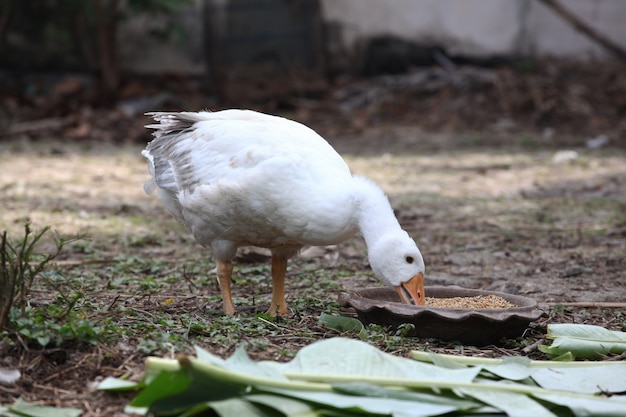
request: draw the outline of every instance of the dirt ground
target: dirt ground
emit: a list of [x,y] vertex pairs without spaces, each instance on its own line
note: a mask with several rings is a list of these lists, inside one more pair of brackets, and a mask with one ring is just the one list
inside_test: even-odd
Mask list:
[[[507,69],[472,90],[473,75],[460,80],[460,91],[444,87],[417,100],[410,89],[374,98],[356,86],[339,89],[338,107],[320,111],[328,103],[301,101],[286,114],[318,129],[345,158],[355,173],[374,179],[387,192],[401,224],[417,241],[426,262],[426,285],[448,285],[493,290],[533,297],[550,309],[519,338],[480,348],[430,339],[406,338],[390,329],[368,327],[368,341],[386,351],[402,355],[412,349],[493,357],[520,355],[546,359],[535,347],[544,339],[547,324],[559,322],[589,323],[622,330],[626,327],[626,163],[624,111],[626,83],[620,66],[613,66],[598,74],[591,66],[577,72],[568,67],[520,78]],[[26,220],[36,229],[50,225],[61,237],[82,236],[65,247],[54,268],[35,282],[30,294],[28,312],[21,322],[0,334],[0,367],[19,369],[23,377],[13,386],[0,385],[0,404],[12,404],[18,396],[36,403],[82,408],[85,416],[121,416],[132,395],[117,395],[96,391],[93,387],[106,376],[141,378],[146,355],[174,356],[197,345],[226,357],[242,342],[254,359],[289,360],[300,348],[316,340],[341,334],[318,324],[320,313],[351,314],[336,303],[340,291],[380,285],[369,269],[363,240],[358,236],[335,247],[307,249],[290,263],[286,288],[291,314],[276,320],[258,313],[267,310],[271,289],[268,260],[263,251],[242,252],[237,261],[234,282],[234,299],[240,314],[224,318],[211,255],[165,212],[155,198],[144,194],[142,186],[149,174],[139,152],[147,139],[142,116],[122,117],[120,113],[71,108],[73,101],[60,97],[41,111],[33,107],[28,114],[40,117],[59,103],[70,105],[70,117],[55,113],[39,127],[19,121],[11,125],[12,134],[0,139],[0,229],[19,239]],[[32,333],[35,328],[45,335],[62,335],[43,346]],[[595,142],[587,142],[605,133],[609,143]],[[50,236],[40,249],[51,250],[53,243]],[[348,114],[335,109],[349,102]]]
[[[338,311],[335,300],[340,290],[380,285],[368,269],[363,241],[357,237],[334,248],[307,250],[291,264],[287,290],[293,313],[270,331],[251,327],[256,319],[253,311],[266,309],[270,291],[267,262],[262,254],[247,254],[239,260],[234,296],[244,324],[226,338],[210,326],[220,322],[221,305],[216,284],[211,277],[212,259],[165,212],[155,199],[144,195],[141,185],[148,175],[137,146],[71,145],[66,143],[9,141],[0,145],[1,228],[17,236],[26,218],[36,227],[50,225],[62,235],[88,235],[88,239],[65,250],[57,268],[69,288],[79,288],[83,297],[76,307],[96,322],[110,320],[121,330],[115,337],[92,344],[71,342],[45,348],[9,333],[0,346],[3,353],[0,365],[19,368],[24,375],[15,387],[1,387],[0,402],[9,404],[19,395],[30,401],[82,407],[88,415],[119,415],[130,397],[94,392],[93,385],[105,375],[140,377],[145,354],[172,355],[197,343],[224,356],[241,342],[248,342],[253,357],[285,360],[310,341],[338,334],[315,323],[321,311]],[[400,354],[412,348],[492,356],[523,354],[524,346],[542,337],[547,322],[574,321],[624,328],[625,310],[567,306],[566,302],[621,302],[626,292],[626,150],[618,148],[587,149],[582,137],[577,147],[545,146],[540,134],[493,135],[487,132],[462,135],[427,133],[414,126],[389,125],[360,133],[329,138],[346,159],[355,173],[369,176],[386,190],[403,226],[417,241],[427,265],[427,284],[441,284],[501,291],[534,297],[539,301],[560,304],[531,328],[528,339],[480,348],[422,340],[394,341],[380,335],[371,342]],[[163,335],[181,330],[191,314],[206,326],[174,344]],[[36,284],[30,302],[34,305],[54,302],[55,290]],[[558,158],[562,150],[575,150],[578,157],[560,162]],[[154,341],[154,350],[146,350],[147,341]],[[160,329],[153,324],[164,320]]]

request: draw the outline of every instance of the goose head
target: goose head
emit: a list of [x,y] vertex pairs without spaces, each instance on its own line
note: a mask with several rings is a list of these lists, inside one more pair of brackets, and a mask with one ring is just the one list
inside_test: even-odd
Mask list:
[[370,265],[375,274],[386,284],[395,288],[403,302],[408,304],[425,305],[424,290],[424,279],[425,265],[421,254],[413,239],[403,230],[383,235],[369,247],[369,259]]

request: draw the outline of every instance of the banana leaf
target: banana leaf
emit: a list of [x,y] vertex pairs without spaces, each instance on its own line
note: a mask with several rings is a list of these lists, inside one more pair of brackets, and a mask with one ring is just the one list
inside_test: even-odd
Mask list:
[[547,337],[554,340],[550,346],[540,346],[540,350],[553,356],[557,356],[570,353],[573,357],[584,359],[598,359],[606,356],[610,354],[620,354],[626,352],[626,332],[612,331],[599,326],[578,324],[552,324],[548,326]]
[[[374,416],[420,417],[490,413],[502,413],[509,416],[558,417],[623,416],[626,409],[626,396],[621,395],[626,387],[626,363],[574,363],[574,367],[557,361],[552,368],[548,361],[531,361],[525,358],[501,360],[487,360],[424,354],[430,359],[428,363],[385,353],[363,341],[341,338],[334,338],[316,342],[300,350],[291,362],[252,361],[242,348],[225,361],[197,347],[195,357],[182,355],[176,360],[148,358],[146,374],[151,378],[140,383],[141,390],[127,411],[150,413],[156,416],[177,415],[188,417],[212,411],[221,417],[262,416]],[[116,385],[109,381],[105,386],[112,390]]]

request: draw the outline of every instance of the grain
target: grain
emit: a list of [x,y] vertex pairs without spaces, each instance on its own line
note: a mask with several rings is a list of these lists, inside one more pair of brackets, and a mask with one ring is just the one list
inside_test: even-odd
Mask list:
[[478,295],[480,296],[466,297],[436,298],[432,297],[426,297],[425,304],[427,307],[442,308],[479,309],[508,308],[516,307],[516,306],[500,296],[492,295]]

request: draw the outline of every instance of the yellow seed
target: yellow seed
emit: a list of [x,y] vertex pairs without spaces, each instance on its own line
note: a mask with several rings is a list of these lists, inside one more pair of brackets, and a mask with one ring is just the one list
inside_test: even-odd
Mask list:
[[460,297],[442,298],[426,297],[426,301],[425,305],[428,307],[441,308],[480,309],[507,308],[515,307],[515,305],[501,297],[491,294],[489,295],[482,295],[470,297]]
[[175,300],[172,298],[167,298],[161,302],[161,305],[167,306],[171,305],[175,303]]

